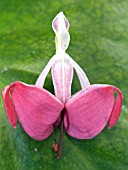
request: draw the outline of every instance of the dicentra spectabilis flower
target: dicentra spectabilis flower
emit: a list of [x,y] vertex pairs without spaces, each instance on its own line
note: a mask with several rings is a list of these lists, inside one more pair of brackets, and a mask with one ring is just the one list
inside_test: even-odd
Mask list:
[[[4,88],[2,92],[6,114],[9,121],[11,125],[15,128],[18,119],[24,129],[29,136],[37,140],[43,140],[49,136],[53,132],[54,128],[60,124],[60,142],[59,146],[55,142],[53,148],[57,153],[57,158],[59,159],[61,155],[62,149],[63,129],[71,136],[78,139],[90,139],[96,136],[103,130],[107,123],[110,128],[114,126],[118,120],[121,112],[122,106],[122,94],[118,88],[114,86],[110,85],[98,84],[90,85],[89,81],[84,72],[78,64],[65,52],[69,44],[70,40],[70,36],[68,31],[69,27],[69,23],[67,19],[61,11],[53,21],[52,26],[54,31],[56,35],[55,41],[56,47],[56,53],[50,60],[46,66],[41,73],[35,85],[28,85],[24,83],[20,82],[14,82],[10,85]],[[81,86],[82,90],[72,96],[71,95],[71,87],[73,76],[73,69],[75,70],[79,79]],[[51,68],[55,96],[43,88],[44,83],[47,75]],[[117,91],[117,96],[115,99],[114,94]]]

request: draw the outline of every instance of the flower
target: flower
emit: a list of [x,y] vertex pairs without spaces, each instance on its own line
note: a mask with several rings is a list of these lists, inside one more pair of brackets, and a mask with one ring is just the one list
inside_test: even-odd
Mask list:
[[[108,123],[110,128],[114,126],[118,120],[121,112],[122,106],[122,101],[123,97],[121,91],[116,87],[111,85],[99,84],[90,85],[89,81],[86,75],[80,66],[65,52],[68,47],[70,40],[70,36],[68,31],[69,27],[69,23],[67,19],[61,11],[54,19],[52,23],[52,27],[56,35],[55,41],[56,47],[56,53],[50,60],[41,73],[37,80],[35,85],[28,85],[24,83],[20,82],[14,82],[10,85],[6,87],[2,90],[2,94],[6,113],[8,119],[11,125],[15,128],[18,119],[19,121],[26,132],[29,136],[37,140],[43,140],[49,136],[53,131],[56,126],[60,124],[60,143],[57,156],[58,160],[61,155],[62,149],[63,129],[71,136],[78,139],[89,139],[94,137],[100,133]],[[75,70],[79,79],[81,86],[82,90],[72,96],[71,95],[71,87],[73,76],[73,70]],[[51,68],[52,74],[52,78],[55,92],[55,96],[43,88],[44,83],[47,75]],[[115,91],[117,93],[117,97],[115,99],[114,95]],[[57,142],[56,144],[57,148],[58,146]]]

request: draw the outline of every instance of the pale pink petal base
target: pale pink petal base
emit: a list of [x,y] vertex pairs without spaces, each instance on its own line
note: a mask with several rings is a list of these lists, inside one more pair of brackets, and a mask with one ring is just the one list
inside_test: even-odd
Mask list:
[[[107,85],[91,85],[91,86],[81,91],[75,95],[67,102],[65,106],[66,110],[66,116],[64,124],[65,124],[65,128],[68,134],[73,137],[75,138],[82,139],[89,139],[94,137],[100,133],[104,128],[108,122],[109,121],[110,126],[115,124],[117,121],[119,117],[121,111],[122,103],[122,97],[121,93],[118,89],[113,86]],[[114,96],[114,92],[116,92],[119,94],[115,102]]]
[[[65,54],[61,54],[61,58],[54,63],[52,67],[52,75],[53,83],[54,87],[55,95],[58,99],[64,103],[70,99],[71,95],[71,87],[73,75],[73,69],[72,65],[71,65],[69,60],[65,58]],[[55,55],[60,55],[58,54],[57,54]],[[59,56],[58,57],[59,59]]]
[[63,105],[57,98],[44,89],[42,89],[32,85],[27,85],[23,83],[19,82],[14,82],[3,90],[3,96],[5,107],[6,113],[10,123],[14,128],[16,125],[16,115],[27,134],[31,137],[37,140],[42,140],[48,137],[52,132],[54,128],[53,125],[55,122],[59,117],[62,110],[64,106]]

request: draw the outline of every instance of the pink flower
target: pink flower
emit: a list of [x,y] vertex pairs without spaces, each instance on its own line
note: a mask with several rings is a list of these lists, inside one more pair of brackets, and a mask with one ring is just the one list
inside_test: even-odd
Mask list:
[[[56,36],[55,43],[56,41],[56,53],[50,60],[46,66],[41,73],[35,85],[28,85],[24,83],[20,82],[15,82],[8,86],[3,89],[2,94],[4,102],[4,105],[7,117],[11,125],[15,128],[18,119],[24,129],[29,136],[37,140],[43,140],[49,136],[53,131],[56,126],[60,124],[60,145],[58,150],[57,148],[57,158],[59,159],[61,155],[62,149],[63,129],[71,136],[78,139],[90,139],[96,136],[103,130],[107,123],[110,128],[114,126],[118,120],[121,112],[122,106],[122,101],[123,97],[121,92],[117,87],[110,85],[98,84],[90,85],[89,81],[81,67],[65,52],[68,47],[70,40],[70,36],[68,31],[69,27],[69,23],[67,19],[61,11],[53,21],[52,26]],[[78,76],[82,89],[82,90],[72,96],[71,95],[71,87],[73,76],[73,70],[75,70]],[[55,96],[43,88],[44,82],[47,75],[51,68],[52,73],[52,77],[54,86]],[[117,97],[115,99],[114,95],[115,91],[117,93]],[[58,147],[58,143],[54,145]]]

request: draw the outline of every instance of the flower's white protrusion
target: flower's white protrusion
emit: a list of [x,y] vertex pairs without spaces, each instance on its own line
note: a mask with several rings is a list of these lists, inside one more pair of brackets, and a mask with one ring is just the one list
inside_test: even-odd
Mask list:
[[63,13],[64,12],[59,12],[61,13],[57,14],[52,23],[52,27],[56,35],[55,41],[56,47],[56,52],[58,52],[65,51],[68,47],[70,40],[70,36],[68,31],[69,27],[69,23],[67,19]]
[[79,79],[82,89],[86,88],[91,85],[90,84],[90,83],[85,73],[81,67],[67,54],[66,55],[67,60],[68,59],[75,70]]
[[62,11],[61,12],[57,14],[55,18],[53,19],[52,23],[52,27],[55,33],[55,34],[63,32],[63,30],[65,27],[68,31],[69,27],[69,23],[68,20],[65,16]]

